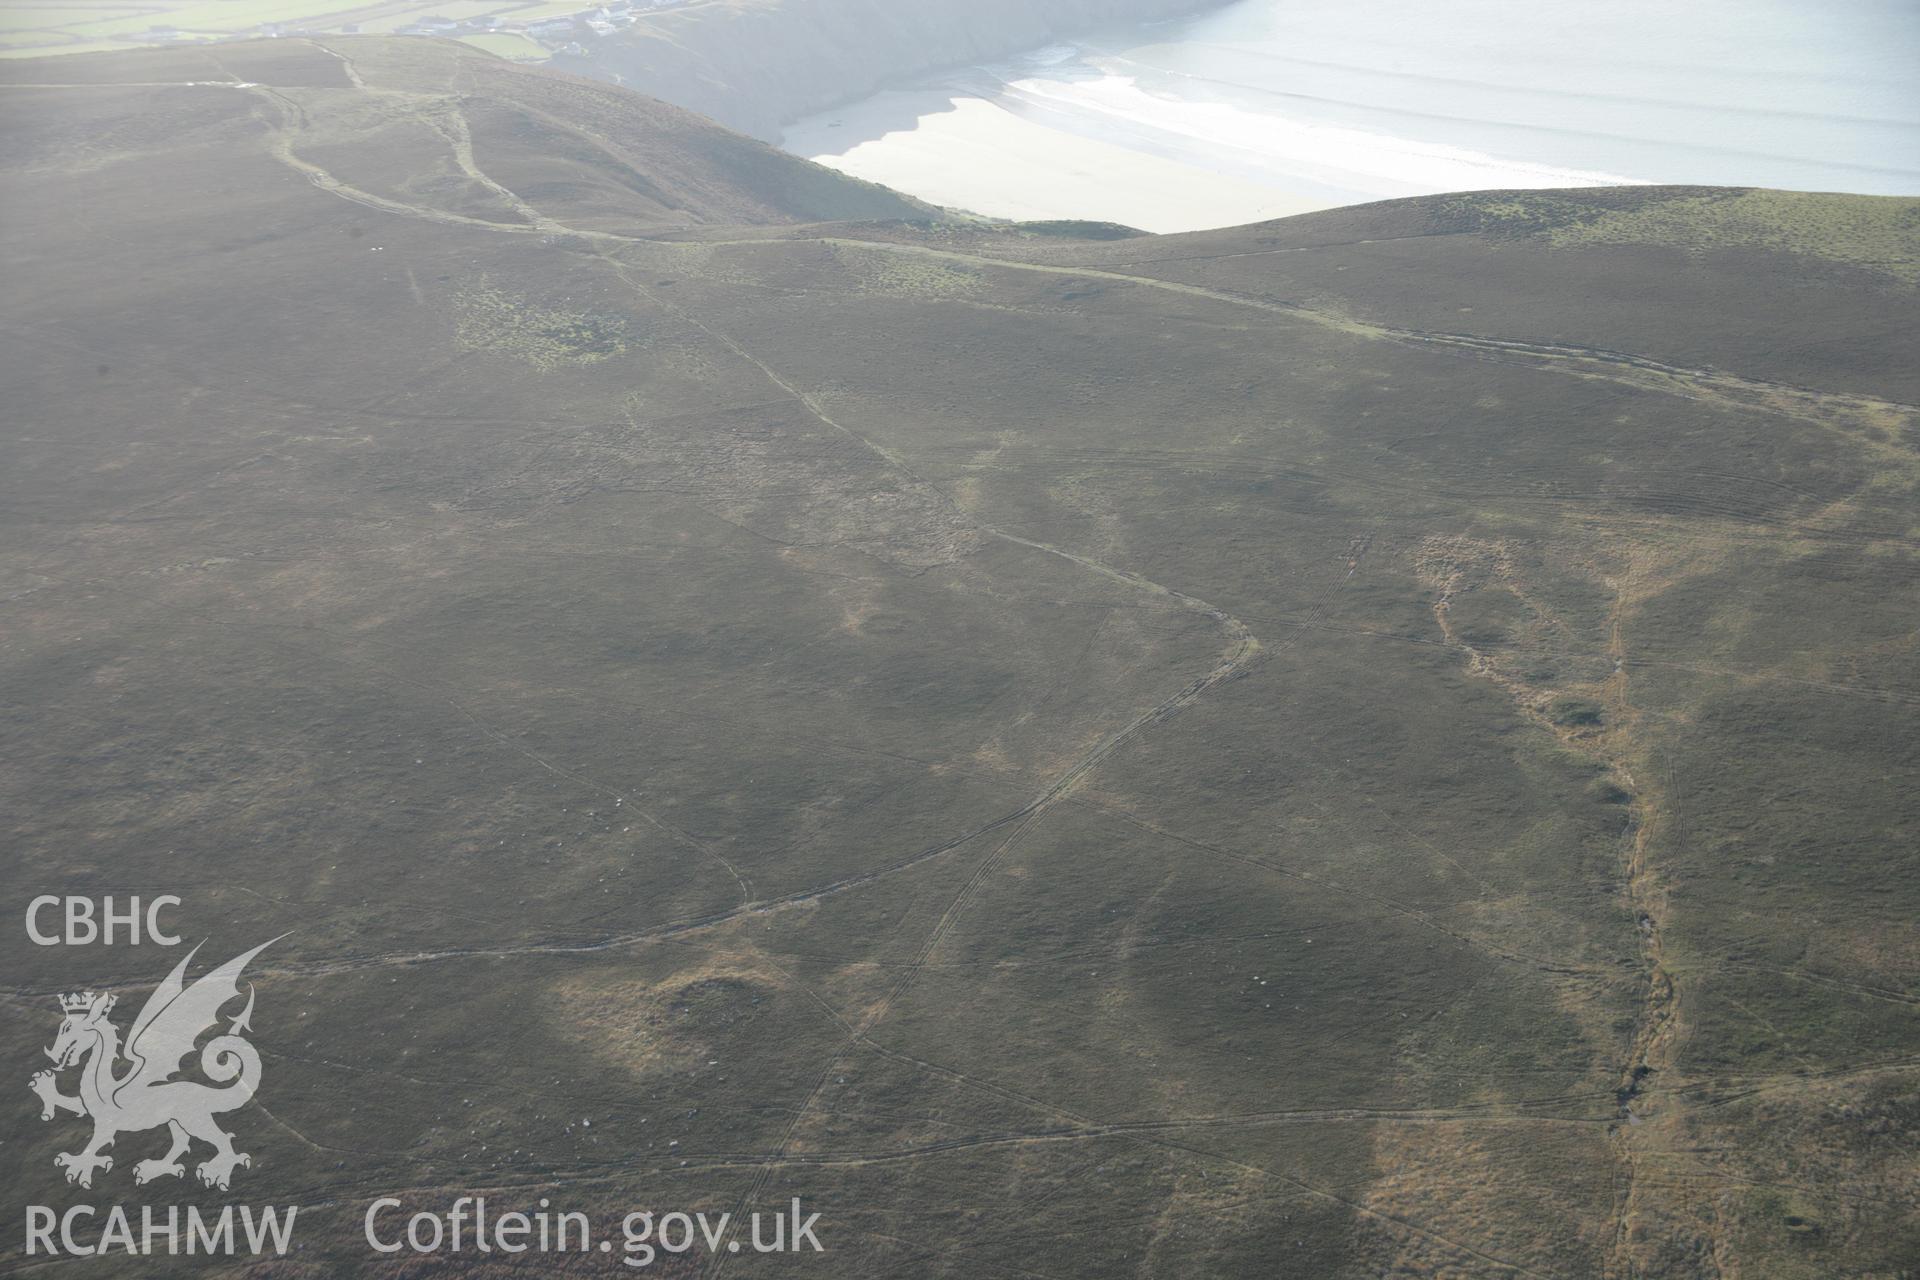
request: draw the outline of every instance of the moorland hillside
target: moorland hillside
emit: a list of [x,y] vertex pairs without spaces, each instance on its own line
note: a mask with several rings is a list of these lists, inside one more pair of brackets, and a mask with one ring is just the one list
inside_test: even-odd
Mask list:
[[[43,892],[181,895],[181,927],[223,957],[285,932],[256,971],[264,1111],[240,1112],[249,1201],[296,1203],[313,1274],[371,1269],[360,1214],[373,1195],[562,1202],[614,1220],[633,1206],[821,1209],[822,1256],[722,1259],[730,1275],[1892,1276],[1919,1252],[1912,1134],[1920,1098],[1920,700],[1916,201],[1689,188],[1440,196],[1172,238],[968,222],[817,168],[647,99],[433,42],[359,39],[10,62],[0,68],[0,246],[8,274],[0,554],[0,825],[9,903]],[[4,933],[6,1072],[43,1070],[62,990],[147,988],[162,975],[143,951],[40,948]],[[131,1182],[69,1188],[52,1163],[74,1136],[17,1086],[0,1112],[14,1203],[125,1199]]]

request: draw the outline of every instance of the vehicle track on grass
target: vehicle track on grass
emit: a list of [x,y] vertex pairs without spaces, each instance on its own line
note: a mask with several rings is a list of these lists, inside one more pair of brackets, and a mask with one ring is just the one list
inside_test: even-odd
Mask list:
[[[1611,1103],[1609,1092],[1588,1092],[1552,1096],[1507,1104],[1483,1103],[1452,1107],[1344,1107],[1295,1109],[1133,1121],[1099,1121],[1062,1108],[1036,1104],[1062,1122],[1051,1128],[998,1130],[892,1148],[841,1150],[789,1154],[782,1167],[829,1167],[909,1161],[972,1148],[1117,1138],[1139,1142],[1141,1133],[1328,1123],[1404,1123],[1417,1124],[1537,1122],[1579,1124],[1608,1123],[1608,1117],[1579,1115],[1577,1108],[1590,1103]],[[603,1172],[497,1186],[592,1185],[641,1176],[756,1168],[770,1157],[766,1152],[712,1151],[689,1157],[687,1163],[636,1167],[614,1158],[597,1165]],[[1920,1060],[1893,1060],[1839,1070],[1768,1077],[1778,1089],[1804,1088],[1808,1081],[1915,1067]],[[1800,1184],[1756,1180],[1704,1166],[1693,1179],[1789,1188],[1821,1195],[1849,1194]],[[459,1088],[497,1086],[498,1082],[418,1079],[412,1083]],[[474,1189],[470,1180],[401,1188],[409,1192]],[[435,1158],[403,1151],[366,1151],[357,1154],[415,1161]],[[1908,1202],[1852,1192],[1849,1198],[1903,1204]],[[1552,1114],[1567,1106],[1577,1109],[1574,1114]],[[1666,1175],[1657,1185],[1671,1185],[1673,1175]],[[1009,1100],[1026,1096],[1006,1090]],[[1727,1100],[1751,1096],[1743,1091]]]
[[[255,92],[277,106],[281,117],[268,146],[270,153],[324,191],[380,211],[441,223],[510,234],[571,237],[580,242],[666,246],[751,247],[806,243],[959,262],[973,267],[1115,281],[1292,317],[1357,337],[1447,350],[1482,359],[1500,359],[1554,372],[1601,379],[1728,408],[1742,408],[1795,418],[1826,429],[1839,429],[1870,452],[1909,466],[1916,460],[1912,449],[1875,438],[1860,428],[1883,426],[1888,420],[1920,420],[1920,406],[1851,393],[1831,392],[1749,377],[1721,370],[1674,365],[1641,355],[1588,345],[1531,341],[1376,324],[1301,304],[1100,267],[1050,264],[935,247],[841,236],[794,236],[684,241],[571,227],[550,217],[477,170],[468,144],[462,168],[489,189],[505,193],[514,207],[529,209],[538,224],[512,225],[388,199],[352,186],[294,152],[291,132],[309,127],[306,111],[297,101],[269,87],[241,82],[192,82]],[[397,93],[359,83],[362,93]],[[43,85],[34,87],[102,88],[98,85]],[[600,145],[592,136],[570,128],[587,142]],[[398,95],[421,100],[436,95]]]
[[[914,489],[921,490],[984,536],[1060,558],[1132,590],[1175,603],[1216,623],[1230,641],[1209,670],[1109,734],[1084,752],[1043,791],[1009,819],[1013,828],[976,866],[948,904],[914,958],[879,1003],[868,1012],[826,1064],[783,1133],[778,1150],[784,1154],[848,1048],[886,1017],[898,997],[911,985],[983,883],[1012,847],[1087,775],[1144,730],[1175,715],[1211,689],[1240,672],[1261,653],[1261,642],[1243,622],[1208,602],[1085,555],[992,527],[964,510],[940,488],[919,474],[901,455],[832,417],[819,402],[782,376],[732,336],[637,280],[619,260],[602,255],[619,277],[644,298],[716,340],[790,396],[824,426],[851,439],[903,475]],[[735,1207],[738,1214],[748,1213],[777,1166],[765,1163]],[[725,1255],[715,1255],[705,1274],[716,1278],[725,1268]],[[1344,584],[1358,569],[1358,557],[1350,562]]]
[[[988,536],[1058,556],[1111,580],[1178,603],[1217,622],[1232,639],[1213,669],[1097,743],[1022,812],[1013,830],[979,863],[949,903],[922,947],[885,997],[856,1024],[845,1024],[849,1037],[822,1070],[781,1137],[777,1155],[789,1155],[800,1125],[848,1050],[857,1043],[880,1048],[868,1035],[919,974],[991,871],[1028,830],[1094,768],[1146,728],[1164,721],[1217,685],[1237,675],[1262,652],[1261,643],[1243,622],[1209,603],[1079,553],[998,530],[972,517],[893,452],[833,419],[815,400],[787,381],[731,337],[633,279],[623,264],[609,258],[617,274],[640,294],[706,332],[756,368],[810,411],[824,425],[848,436],[928,489]],[[1284,1174],[1227,1160],[1245,1171],[1286,1182],[1306,1192],[1338,1202],[1353,1211],[1433,1239],[1484,1262],[1530,1276],[1539,1273]],[[1309,619],[1321,618],[1337,591],[1356,575],[1374,539],[1371,533],[1350,542],[1345,574],[1323,591],[1308,612]],[[765,1162],[735,1205],[736,1216],[750,1211],[778,1164]],[[1143,1134],[1139,1140],[1217,1161],[1228,1158]],[[724,1271],[727,1255],[715,1255],[704,1274],[714,1280]],[[912,1058],[922,1068],[938,1070],[972,1086],[972,1079]],[[1039,1099],[1014,1094],[1021,1102],[1056,1110]],[[1299,626],[1285,642],[1290,646],[1306,629]]]
[[[236,85],[262,98],[279,112],[280,124],[269,124],[268,151],[275,159],[304,176],[315,187],[346,200],[374,210],[451,226],[468,227],[496,232],[550,237],[559,234],[590,236],[603,233],[574,232],[543,218],[540,224],[517,225],[478,218],[383,197],[340,180],[325,168],[301,157],[294,148],[295,133],[306,131],[311,122],[305,109],[297,100],[271,87],[260,85]],[[434,128],[448,142],[459,163],[457,146],[447,128]],[[481,185],[505,190],[487,179]],[[471,165],[471,150],[469,146],[466,167]],[[516,195],[513,202],[522,203]]]
[[[1507,339],[1378,324],[1332,313],[1301,304],[1102,268],[1060,266],[923,246],[829,236],[789,238],[775,243],[808,242],[957,261],[973,266],[1122,282],[1298,318],[1357,337],[1457,350],[1468,355],[1524,357],[1528,367],[1600,377],[1635,387],[1728,406],[1758,409],[1832,428],[1837,415],[1848,414],[1868,423],[1889,416],[1920,419],[1920,406],[1849,393],[1829,392],[1748,377],[1725,371],[1673,365],[1644,356],[1592,346]],[[1886,453],[1907,464],[1915,461],[1914,452],[1900,446],[1864,440],[1872,451]],[[701,241],[713,245],[765,245],[765,240]]]
[[[1098,268],[1064,268],[916,246],[825,236],[809,238],[824,244],[966,262],[975,267],[1117,281],[1298,318],[1357,337],[1414,345],[1617,384],[1728,408],[1759,411],[1842,432],[1868,452],[1911,466],[1912,451],[1876,438],[1872,431],[1920,415],[1914,406],[1751,379],[1714,370],[1688,368],[1596,347],[1502,339],[1374,325],[1285,302]],[[1108,735],[1082,756],[1015,817],[990,825],[1013,828],[975,867],[935,924],[917,955],[883,1000],[854,1029],[861,1038],[886,1015],[954,926],[995,866],[1084,777],[1143,730],[1164,720],[1243,668],[1261,649],[1247,625],[1209,604],[1075,552],[987,527],[970,520],[981,534],[1063,558],[1102,576],[1176,601],[1220,623],[1232,639],[1212,670]],[[307,126],[305,111],[289,97],[257,86],[236,86],[260,93],[278,105],[282,122],[268,145],[276,157],[323,190],[375,209],[442,223],[523,234],[553,234],[556,227],[583,243],[644,242],[646,237],[567,231],[556,222],[518,227],[395,202],[349,186],[295,154],[290,131]],[[825,425],[850,436],[951,506],[956,505],[885,447],[845,427],[731,337],[637,284],[617,261],[602,253],[631,287],[712,335],[809,409]],[[1657,919],[1653,932],[1649,1007],[1636,1045],[1638,1062],[1654,1058],[1673,1024],[1673,988],[1659,957]],[[1651,920],[1658,910],[1644,855],[1651,817],[1659,808],[1642,793],[1646,809],[1637,821],[1628,871],[1632,895]],[[1270,1170],[1240,1166],[1259,1176],[1277,1178],[1436,1239],[1486,1262],[1528,1274],[1537,1273]],[[787,1158],[802,1120],[841,1057],[836,1053],[785,1130],[774,1158]],[[736,1209],[751,1207],[776,1166],[764,1161]],[[1633,1158],[1628,1154],[1629,1188],[1621,1208],[1623,1232],[1633,1208]],[[1631,1265],[1623,1237],[1617,1239],[1609,1268]],[[1160,1144],[1220,1161],[1226,1158],[1161,1138]],[[715,1257],[706,1274],[717,1277],[726,1260]],[[580,946],[579,950],[604,949],[613,941]]]
[[310,46],[335,59],[342,65],[342,69],[352,88],[366,91],[369,87],[361,75],[354,61],[349,57],[318,40],[307,40]]
[[[962,512],[964,520],[986,536],[1064,559],[1108,579],[1196,611],[1223,627],[1231,641],[1211,669],[1095,744],[1038,796],[1020,809],[891,866],[762,904],[748,903],[730,911],[591,942],[538,944],[514,948],[459,948],[281,967],[271,971],[288,975],[319,975],[379,964],[407,964],[447,958],[540,954],[577,954],[611,949],[649,938],[707,926],[752,911],[800,902],[889,874],[1011,824],[1014,829],[980,864],[947,908],[921,952],[882,1005],[863,1023],[860,1034],[873,1025],[918,973],[991,869],[1031,826],[1098,765],[1148,727],[1159,724],[1244,668],[1261,652],[1260,641],[1244,623],[1206,602],[1073,551],[988,527]],[[554,223],[520,227],[404,204],[353,187],[296,154],[290,134],[309,125],[306,113],[298,102],[264,86],[236,86],[255,90],[277,108],[281,122],[268,146],[276,158],[330,193],[374,209],[446,224],[525,234],[567,233],[588,240],[631,242],[640,238],[568,231]],[[614,269],[631,287],[717,339],[834,430],[846,434],[955,510],[960,508],[889,449],[835,421],[816,403],[731,338],[640,285],[616,260]],[[607,789],[529,751],[483,723],[462,705],[451,704],[488,737],[527,756],[544,769],[600,791]],[[780,1152],[787,1152],[797,1125],[839,1059],[833,1058],[782,1138]],[[766,1160],[742,1207],[749,1205],[774,1165]],[[1358,560],[1350,564],[1346,578],[1351,579]]]
[[[1022,809],[894,865],[764,905],[752,904],[714,916],[661,926],[641,933],[580,944],[549,944],[506,949],[464,949],[396,955],[385,962],[413,963],[445,958],[598,951],[708,926],[756,909],[770,909],[784,901],[797,902],[860,883],[942,853],[1013,822],[1016,829],[984,860],[944,913],[935,932],[877,1012],[881,1016],[918,973],[991,868],[1045,810],[1066,797],[1076,783],[1139,732],[1172,716],[1211,688],[1234,675],[1260,651],[1260,643],[1245,624],[1205,602],[1078,553],[989,528],[987,535],[1063,558],[1104,577],[1200,612],[1223,626],[1234,639],[1214,668],[1098,743],[1048,789]],[[1111,1127],[1067,1111],[1079,1130],[1045,1140],[1114,1136],[1128,1138],[1212,1161],[1225,1161],[1259,1177],[1281,1181],[1307,1194],[1324,1198],[1493,1265],[1531,1276],[1538,1273],[1452,1240],[1435,1232],[1282,1173],[1237,1163],[1208,1151],[1154,1137],[1158,1132],[1185,1132],[1220,1127],[1221,1123],[1202,1120],[1125,1123]],[[871,1016],[850,1036],[849,1048],[855,1037],[866,1048],[994,1095],[1060,1115],[1060,1107],[880,1046],[865,1035],[879,1016]],[[791,1137],[841,1058],[832,1058],[805,1102],[798,1108],[774,1157],[756,1157],[752,1164],[759,1173],[739,1208],[749,1207],[773,1170],[791,1155]],[[832,420],[817,405],[736,344],[701,324],[802,403],[826,424],[849,435],[921,483],[926,484],[892,453]],[[1370,539],[1356,539],[1344,575],[1325,591],[1308,612],[1308,621],[1321,617],[1335,592],[1355,575]],[[310,973],[331,972],[338,966],[307,967]],[[543,767],[571,776],[542,759],[535,761]],[[1295,625],[1289,643],[1307,628]]]

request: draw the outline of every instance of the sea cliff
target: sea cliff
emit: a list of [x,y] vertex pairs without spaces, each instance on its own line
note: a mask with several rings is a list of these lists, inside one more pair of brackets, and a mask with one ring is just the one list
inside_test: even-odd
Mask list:
[[559,54],[551,63],[559,69],[609,80],[700,113],[744,133],[773,141],[792,119],[874,92],[887,83],[937,68],[997,58],[1042,45],[1061,36],[1110,24],[1175,17],[1214,6],[1220,0],[706,0],[645,15],[618,33],[595,41],[584,54]]

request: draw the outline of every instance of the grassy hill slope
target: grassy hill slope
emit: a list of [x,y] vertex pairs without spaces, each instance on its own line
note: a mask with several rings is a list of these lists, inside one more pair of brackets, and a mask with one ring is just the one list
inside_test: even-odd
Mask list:
[[[925,204],[788,155],[681,109],[592,81],[522,68],[456,42],[342,36],[323,45],[293,41],[7,62],[0,70],[23,168],[62,165],[95,175],[101,190],[155,180],[142,170],[189,162],[217,166],[236,148],[287,167],[371,209],[429,201],[448,225],[467,219],[534,232],[544,214],[590,229],[609,219],[624,228],[929,216]],[[220,193],[187,187],[181,199],[205,199]],[[32,199],[32,187],[14,192],[14,199]],[[243,143],[264,135],[266,148]],[[73,85],[98,85],[82,96]]]
[[[255,1161],[232,1194],[131,1186],[140,1137],[91,1191],[64,1185],[51,1161],[81,1136],[18,1088],[0,1113],[9,1203],[299,1202],[302,1273],[382,1273],[360,1235],[367,1200],[577,1208],[613,1224],[630,1208],[819,1209],[824,1256],[725,1259],[724,1275],[1893,1276],[1920,1248],[1913,1144],[1920,1048],[1920,630],[1920,419],[1900,337],[1915,330],[1913,203],[1718,191],[1436,197],[1197,235],[1096,240],[892,219],[923,210],[644,100],[430,43],[366,40],[8,63],[0,123],[8,422],[0,480],[5,893],[180,894],[179,927],[215,961],[285,931],[257,974],[263,1105],[229,1117]],[[5,934],[4,1063],[17,1080],[45,1067],[61,990],[152,985],[172,952],[41,948]],[[578,1274],[625,1274],[617,1256],[569,1259]],[[0,1238],[20,1266],[17,1210]]]

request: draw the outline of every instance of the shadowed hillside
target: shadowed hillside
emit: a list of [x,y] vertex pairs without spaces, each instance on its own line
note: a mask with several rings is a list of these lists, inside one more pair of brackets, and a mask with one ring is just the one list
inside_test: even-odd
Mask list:
[[778,139],[782,125],[811,112],[861,97],[889,83],[937,68],[995,59],[1043,45],[1061,35],[1125,22],[1180,17],[1219,0],[972,0],[958,7],[938,0],[707,0],[639,15],[639,21],[579,53],[559,53],[552,61],[563,69],[607,79],[690,108],[756,137]]
[[[38,893],[179,895],[181,931],[218,959],[289,931],[257,964],[260,1104],[229,1117],[255,1158],[231,1194],[130,1182],[146,1134],[88,1191],[53,1167],[79,1133],[17,1086],[0,1112],[12,1205],[243,1199],[303,1205],[293,1274],[535,1274],[489,1259],[375,1259],[360,1234],[367,1200],[555,1202],[614,1224],[631,1208],[819,1210],[824,1255],[676,1260],[662,1275],[1892,1277],[1920,1251],[1913,1130],[1920,1101],[1920,689],[1916,202],[1707,189],[1437,196],[1178,237],[960,224],[643,98],[434,43],[361,39],[0,64],[0,246],[9,278],[0,538],[0,794],[10,911]],[[42,1071],[64,990],[151,987],[168,953],[36,947],[6,932],[5,1070]],[[618,1254],[567,1259],[569,1274],[627,1274]],[[26,1267],[16,1210],[0,1270]]]

